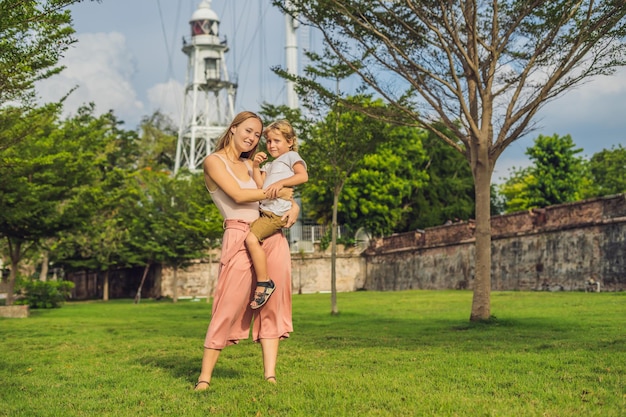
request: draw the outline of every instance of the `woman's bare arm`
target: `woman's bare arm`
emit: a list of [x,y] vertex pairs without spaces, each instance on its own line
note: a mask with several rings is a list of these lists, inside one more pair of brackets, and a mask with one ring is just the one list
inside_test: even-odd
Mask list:
[[285,187],[293,187],[304,183],[308,181],[308,174],[305,165],[299,162],[293,165],[294,175],[288,178],[281,180],[277,181],[264,189],[268,195],[272,195],[278,192]]
[[[259,189],[242,189],[239,184],[226,169],[225,162],[215,155],[210,155],[203,161],[204,176],[206,185],[209,190],[213,191],[218,188],[221,189],[238,204],[252,202],[260,201],[266,198],[266,191]],[[293,196],[293,189],[282,189],[278,194],[279,197],[289,199]]]

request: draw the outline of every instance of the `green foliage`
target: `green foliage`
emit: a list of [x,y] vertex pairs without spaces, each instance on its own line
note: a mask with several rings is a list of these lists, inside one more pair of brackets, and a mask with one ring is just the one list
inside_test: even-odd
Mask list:
[[90,212],[90,218],[79,228],[61,233],[52,248],[52,259],[55,265],[67,271],[83,270],[104,271],[112,268],[129,266],[129,252],[127,248],[130,240],[128,228],[121,210],[128,205],[127,200],[134,200],[134,196],[129,192],[130,175],[128,171],[115,168],[111,169],[106,168],[100,180],[93,183],[84,201]]
[[494,216],[504,214],[506,210],[506,204],[504,196],[498,192],[498,186],[493,184],[492,183],[491,187],[491,215]]
[[504,202],[505,212],[514,212],[526,210],[530,208],[530,202],[531,200],[528,182],[535,180],[531,176],[530,170],[527,168],[520,168],[522,169],[513,168],[511,171],[511,175],[503,184],[498,187],[499,193],[503,198]]
[[626,149],[620,143],[609,150],[605,149],[593,155],[589,161],[589,171],[592,182],[592,186],[591,196],[603,196],[617,194],[626,192]]
[[[0,151],[0,237],[6,239],[12,266],[7,303],[11,304],[16,271],[22,258],[28,251],[63,233],[82,226],[88,220],[91,213],[85,202],[89,197],[89,186],[99,174],[98,159],[102,142],[99,132],[74,129],[74,119],[64,123],[59,122],[60,106],[50,105],[35,109],[27,109],[7,107],[0,110],[0,116],[4,129],[0,133],[4,138],[17,137],[21,138]],[[80,111],[75,120],[89,116]]]
[[[330,223],[334,197],[338,198],[338,222],[355,230],[362,226],[376,236],[392,233],[409,215],[408,207],[415,192],[425,182],[426,177],[420,166],[426,159],[420,140],[422,131],[414,129],[390,125],[338,106],[338,112],[330,113],[326,120],[316,125],[313,137],[303,144],[301,152],[309,167],[309,181],[303,189],[302,196],[306,215],[320,223]],[[370,102],[371,107],[376,108],[382,105],[378,102]]]
[[171,119],[159,111],[155,111],[151,116],[142,118],[140,129],[141,132],[138,144],[141,151],[138,164],[140,168],[149,168],[156,170],[174,171],[177,137],[177,131]]
[[576,156],[583,150],[576,147],[570,135],[560,136],[556,134],[550,137],[541,135],[535,139],[534,146],[527,148],[526,153],[534,164],[528,168],[513,170],[513,174],[501,187],[500,191],[506,199],[506,211],[510,212],[576,201],[580,199],[588,185],[584,173],[585,165],[584,158]]
[[74,287],[74,283],[69,281],[42,281],[33,279],[24,281],[18,290],[24,293],[24,297],[17,301],[16,304],[22,304],[27,305],[34,309],[43,309],[58,308],[71,296],[71,291]]
[[[354,246],[356,242],[354,237],[356,232],[348,225],[342,225],[342,229],[343,233],[340,235],[338,234],[336,243],[343,245],[346,247]],[[324,234],[320,239],[320,249],[323,251],[327,250],[330,246],[332,242],[332,231],[329,227]]]
[[[363,156],[362,160],[348,177],[339,199],[338,222],[355,230],[361,226],[376,236],[440,225],[449,219],[473,219],[474,207],[474,188],[469,165],[463,155],[446,145],[433,134],[420,129],[389,125],[369,119],[370,131],[377,132],[377,123],[384,139],[373,152]],[[332,206],[332,189],[328,183],[314,178],[304,188],[303,197],[307,215],[321,223],[330,223],[330,213],[328,207]],[[307,143],[304,152],[309,150]]]
[[407,223],[412,216],[412,209],[416,194],[427,184],[427,175],[425,171],[426,158],[421,139],[425,136],[423,131],[413,128],[385,125],[380,133],[384,138],[375,151],[364,156],[362,161],[348,178],[341,201],[340,208],[342,215],[353,230],[363,227],[374,236],[384,236],[402,229],[402,225]]
[[542,292],[494,292],[491,300],[497,320],[489,324],[468,324],[467,317],[472,295],[470,291],[411,291],[389,292],[368,291],[338,294],[343,310],[339,316],[328,315],[328,294],[293,295],[294,333],[280,345],[277,369],[278,386],[264,383],[260,345],[249,340],[222,350],[209,390],[201,393],[191,391],[199,373],[202,357],[202,343],[211,312],[211,303],[182,301],[177,304],[147,300],[136,306],[130,299],[110,302],[68,302],[60,309],[33,311],[28,319],[0,319],[0,380],[2,384],[2,416],[187,416],[363,416],[396,417],[502,416],[623,417],[626,401],[623,395],[626,355],[623,342],[626,293]]
[[[6,246],[16,267],[28,250],[44,246],[49,249],[51,263],[68,271],[82,270],[103,271],[123,267],[142,266],[157,263],[178,267],[203,256],[205,249],[222,234],[222,221],[204,186],[202,176],[184,173],[172,178],[160,161],[166,145],[160,138],[168,137],[168,131],[161,132],[158,127],[146,122],[144,135],[141,139],[134,131],[126,131],[111,112],[95,118],[93,106],[81,108],[75,116],[64,121],[58,121],[59,106],[49,106],[31,111],[7,108],[0,112],[0,120],[7,129],[0,133],[7,138],[21,133],[23,139],[0,151],[0,235],[6,239]],[[156,166],[137,169],[137,161]]]
[[216,207],[211,202],[204,186],[202,174],[191,175],[183,172],[174,178],[165,173],[144,169],[133,174],[130,192],[133,197],[127,200],[128,205],[123,208],[124,223],[129,231],[129,249],[133,257],[128,261],[133,265],[146,265],[152,263],[161,263],[173,266],[182,266],[195,259],[201,258],[210,244],[211,239],[217,239],[223,232],[221,217]]
[[74,30],[71,26],[71,16],[66,7],[82,0],[48,0],[26,1],[0,0],[0,105],[13,100],[23,100],[32,98],[34,83],[38,80],[44,79],[60,72],[63,68],[57,64],[63,54],[75,40],[72,36]]
[[[402,228],[396,228],[393,232],[401,232],[441,225],[448,220],[460,219],[467,220],[474,217],[474,185],[470,167],[465,157],[459,152],[441,141],[431,130],[421,135],[422,146],[427,156],[427,161],[422,165],[428,179],[423,185],[416,190],[413,198],[409,201],[410,213],[405,219],[405,223]],[[451,140],[455,140],[451,132],[447,132]],[[440,127],[441,131],[445,131],[444,127]]]

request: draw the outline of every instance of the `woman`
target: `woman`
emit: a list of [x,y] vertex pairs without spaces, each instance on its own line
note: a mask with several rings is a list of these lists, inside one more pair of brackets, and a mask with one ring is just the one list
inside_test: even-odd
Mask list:
[[[245,239],[249,231],[249,224],[259,217],[259,201],[268,198],[292,199],[294,190],[286,188],[272,194],[258,188],[252,177],[252,162],[241,155],[253,156],[262,134],[263,126],[261,119],[254,113],[246,111],[238,114],[218,141],[215,152],[205,158],[203,166],[206,187],[225,220],[218,281],[212,309],[212,316],[205,339],[201,372],[194,390],[205,390],[209,388],[213,370],[223,348],[248,337],[253,316],[253,312],[249,305],[253,288],[257,287],[254,281],[251,261],[245,246]],[[267,381],[276,383],[275,368],[280,340],[288,337],[292,330],[291,309],[291,264],[288,244],[282,233],[277,233],[264,241],[263,246],[268,256],[268,270],[276,285],[275,293],[260,310],[254,310],[253,341],[261,343],[263,354],[264,376]],[[292,204],[293,209],[284,216],[288,228],[295,223],[299,210],[298,204]]]

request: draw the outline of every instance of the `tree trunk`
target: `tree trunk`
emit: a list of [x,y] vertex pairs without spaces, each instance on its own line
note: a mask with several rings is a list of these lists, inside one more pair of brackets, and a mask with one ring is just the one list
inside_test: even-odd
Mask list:
[[11,267],[9,276],[7,294],[6,302],[6,306],[12,306],[14,299],[15,284],[17,275],[18,267],[21,256],[21,242],[12,242],[8,239],[9,246],[11,263]]
[[472,169],[475,187],[475,210],[476,214],[475,245],[475,271],[472,306],[470,321],[477,321],[488,320],[491,316],[490,300],[491,286],[491,244],[490,201],[490,191],[492,167],[488,154],[488,147],[487,143],[480,144],[475,141],[472,148]]
[[173,294],[173,301],[175,304],[178,300],[178,294],[177,275],[177,266],[174,266],[173,269],[173,286],[172,290]]
[[108,301],[109,299],[109,270],[108,268],[105,272],[104,276],[103,291],[103,301]]
[[47,276],[49,268],[49,252],[45,249],[42,254],[42,263],[40,275],[40,281],[47,281]]
[[138,304],[140,302],[141,296],[141,292],[150,267],[152,263],[147,263],[144,269],[144,271],[138,290],[134,300],[134,304]]
[[334,315],[338,314],[337,301],[336,276],[336,252],[337,230],[338,202],[339,194],[340,190],[335,190],[333,197],[333,206],[331,230],[331,314]]

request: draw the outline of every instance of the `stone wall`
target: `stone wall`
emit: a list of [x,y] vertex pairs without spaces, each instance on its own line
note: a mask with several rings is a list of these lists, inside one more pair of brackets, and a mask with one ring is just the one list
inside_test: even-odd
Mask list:
[[[330,249],[323,252],[319,251],[312,253],[292,253],[292,290],[294,294],[325,292],[331,292],[331,260]],[[211,261],[207,259],[200,260],[183,270],[177,270],[177,279],[176,296],[180,298],[206,297],[214,292],[219,264],[219,251],[212,252]],[[362,288],[365,280],[365,260],[355,249],[344,250],[343,246],[339,245],[336,265],[337,287],[338,292],[350,292]],[[161,277],[161,295],[167,297],[174,297],[174,276],[172,268],[164,268]]]
[[174,284],[174,274],[172,268],[163,267],[161,277],[161,289],[160,294],[164,297],[192,298],[197,297],[204,298],[212,294],[215,289],[219,264],[219,260],[212,257],[209,259],[202,259],[183,269],[178,269],[176,273],[176,279],[177,285],[175,289]]
[[25,305],[17,305],[15,306],[0,306],[0,317],[7,318],[26,318],[30,316],[29,311],[29,306]]
[[[626,289],[626,193],[592,200],[554,206],[548,208],[492,217],[492,289],[497,290],[579,290],[584,289],[589,278],[601,282],[601,291],[620,291]],[[353,248],[346,250],[339,246],[336,269],[338,292],[346,292],[359,290],[450,289],[472,289],[474,273],[474,223],[470,221],[388,236],[371,242],[370,246],[362,253]],[[330,292],[331,286],[330,249],[323,252],[292,254],[292,286],[294,294],[301,293]],[[219,251],[212,253],[212,262],[205,260],[199,261],[187,269],[177,271],[177,297],[205,297],[213,291],[217,274]],[[174,294],[172,269],[164,268],[161,277],[160,294],[171,298]]]
[[[584,289],[588,279],[600,280],[602,290],[626,290],[626,194],[554,206],[543,209],[492,217],[492,289],[497,290],[559,289],[572,290]],[[367,274],[365,288],[378,290],[472,288],[474,272],[474,225],[471,221],[391,236],[377,241],[366,250]]]
[[[292,254],[292,286],[295,293],[331,292],[331,257],[330,248],[323,252],[318,251],[311,254]],[[350,292],[363,289],[365,282],[365,260],[355,248],[346,248],[342,245],[338,245],[336,263],[336,287],[338,292]]]

